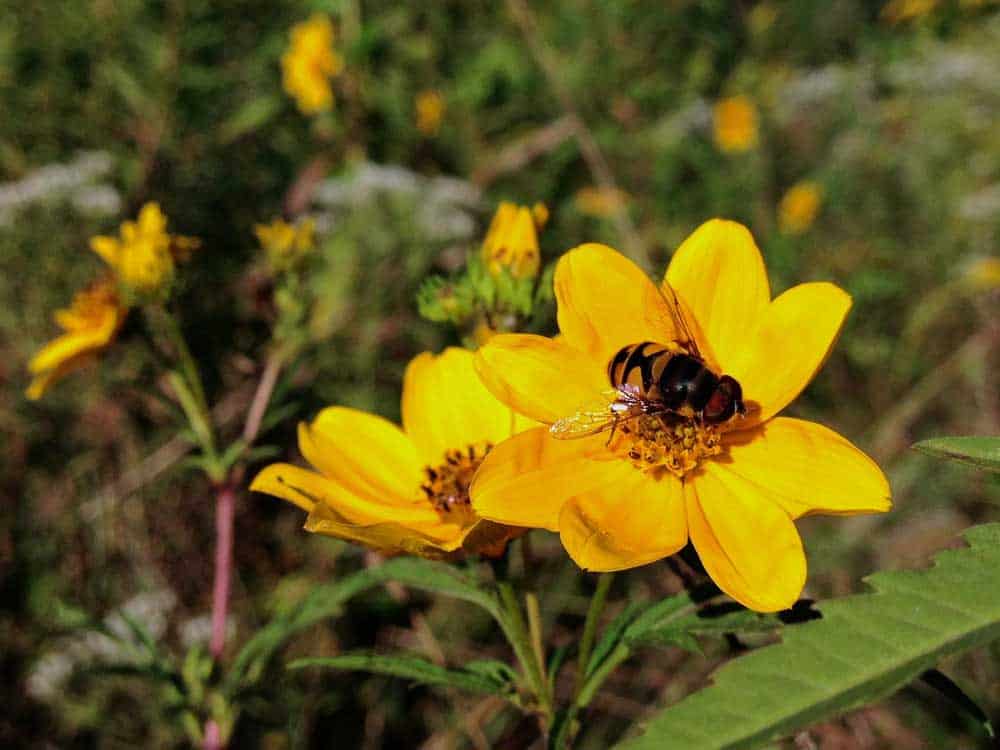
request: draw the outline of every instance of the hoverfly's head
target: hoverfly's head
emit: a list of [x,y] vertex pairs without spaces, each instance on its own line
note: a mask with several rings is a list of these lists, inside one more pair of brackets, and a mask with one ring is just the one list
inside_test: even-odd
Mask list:
[[716,386],[705,407],[704,412],[704,419],[711,423],[721,423],[725,422],[737,414],[743,417],[746,413],[746,407],[743,401],[741,385],[729,375],[723,375]]

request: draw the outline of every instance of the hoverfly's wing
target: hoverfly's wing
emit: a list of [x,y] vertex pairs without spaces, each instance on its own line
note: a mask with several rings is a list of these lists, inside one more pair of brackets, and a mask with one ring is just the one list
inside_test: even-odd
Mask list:
[[596,434],[611,428],[618,417],[612,407],[619,394],[617,390],[612,389],[604,392],[587,403],[582,405],[571,414],[554,422],[550,427],[550,434],[557,439],[574,439]]
[[672,332],[674,342],[681,346],[689,353],[703,360],[694,331],[694,325],[689,322],[683,305],[672,287],[664,281],[661,288],[652,284],[647,287],[645,294],[647,298],[644,302],[644,310],[651,323],[661,330]]
[[575,439],[597,434],[612,428],[617,424],[630,419],[642,413],[642,408],[639,402],[632,403],[628,400],[616,403],[616,399],[624,395],[616,390],[609,390],[589,403],[582,405],[574,413],[556,421],[549,428],[551,436],[558,439]]

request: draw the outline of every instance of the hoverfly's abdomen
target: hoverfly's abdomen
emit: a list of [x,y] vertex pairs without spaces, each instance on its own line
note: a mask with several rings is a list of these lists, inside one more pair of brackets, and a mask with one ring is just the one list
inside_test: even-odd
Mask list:
[[660,376],[673,354],[667,347],[653,342],[642,342],[637,344],[629,345],[619,350],[609,363],[608,372],[610,382],[613,387],[627,390],[639,397],[650,400],[660,400],[658,385]]
[[719,378],[707,368],[701,359],[677,347],[650,342],[643,342],[624,347],[616,353],[609,364],[608,373],[612,387],[631,392],[635,396],[645,400],[658,403],[667,410],[701,412],[709,401],[719,382]]

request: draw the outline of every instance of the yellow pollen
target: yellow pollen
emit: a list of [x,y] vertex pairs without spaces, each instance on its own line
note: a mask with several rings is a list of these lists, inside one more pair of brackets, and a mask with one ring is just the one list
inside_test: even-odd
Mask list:
[[692,419],[673,415],[641,415],[617,427],[609,444],[610,450],[627,459],[638,469],[655,474],[667,471],[679,477],[694,469],[702,459],[719,454],[722,449],[719,430],[716,426],[698,422]]
[[476,519],[469,496],[469,488],[476,471],[491,448],[492,443],[482,443],[468,446],[463,450],[451,450],[445,453],[445,462],[435,467],[429,466],[424,467],[425,480],[421,485],[422,492],[443,520],[463,526],[470,524]]

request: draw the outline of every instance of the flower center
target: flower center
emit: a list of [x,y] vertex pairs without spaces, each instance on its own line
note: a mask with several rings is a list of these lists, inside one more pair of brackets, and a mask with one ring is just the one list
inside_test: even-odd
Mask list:
[[722,449],[718,426],[675,415],[650,415],[638,416],[616,427],[608,447],[615,453],[627,459],[638,469],[655,474],[667,471],[679,477],[694,469],[703,458],[714,456],[720,453]]
[[452,450],[445,453],[445,462],[435,467],[429,466],[424,467],[425,480],[421,485],[421,489],[428,500],[444,521],[464,526],[471,524],[476,518],[471,506],[469,487],[476,471],[488,452],[493,447],[490,442],[468,445],[464,450]]

